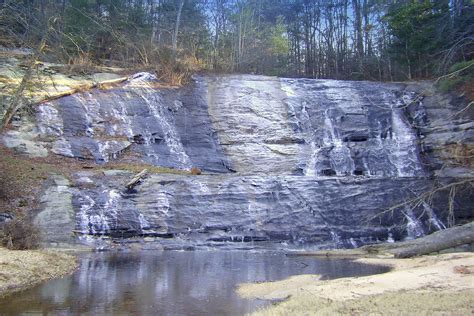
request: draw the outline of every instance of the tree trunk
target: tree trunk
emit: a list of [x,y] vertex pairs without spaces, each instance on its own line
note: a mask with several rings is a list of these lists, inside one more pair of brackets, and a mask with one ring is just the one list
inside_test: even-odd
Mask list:
[[360,0],[353,0],[354,16],[354,28],[356,43],[355,42],[357,55],[358,71],[362,74],[363,72],[363,63],[362,65],[364,53],[363,38],[362,26],[361,5]]
[[463,226],[459,226],[444,230],[439,231],[420,239],[411,242],[407,247],[403,247],[399,249],[395,249],[391,251],[397,258],[406,258],[428,254],[433,252],[437,252],[442,250],[459,246],[466,244],[474,243],[474,221]]
[[26,71],[19,86],[6,110],[1,123],[1,129],[4,129],[10,122],[13,117],[22,106],[22,99],[23,93],[31,79],[33,71],[37,64],[39,57],[42,53],[46,45],[47,38],[49,33],[49,26],[35,51],[31,57]]
[[177,47],[177,41],[179,29],[180,21],[181,19],[181,15],[185,0],[181,0],[181,1],[178,8],[176,22],[174,31],[173,35],[172,44],[173,55],[177,54],[176,53]]
[[150,43],[153,49],[154,44],[156,39],[156,35],[158,27],[158,26],[155,20],[155,5],[154,0],[151,0],[150,3],[150,22],[152,30],[150,39]]

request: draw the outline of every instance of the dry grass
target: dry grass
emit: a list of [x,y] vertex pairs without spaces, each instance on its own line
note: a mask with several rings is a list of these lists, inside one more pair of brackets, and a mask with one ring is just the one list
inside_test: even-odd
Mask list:
[[472,307],[474,294],[474,290],[465,290],[457,292],[441,291],[426,291],[410,291],[406,292],[402,291],[364,297],[341,302],[328,299],[323,299],[315,297],[310,293],[303,292],[295,299],[284,302],[275,307],[260,310],[253,315],[368,315],[456,315],[463,316],[472,314]]
[[459,91],[464,94],[469,101],[474,101],[474,83],[471,81],[465,83],[460,87]]
[[474,144],[451,144],[446,146],[446,150],[444,152],[444,158],[452,162],[457,165],[470,168],[474,168]]
[[48,251],[18,251],[8,250],[4,248],[0,248],[0,297],[4,297],[13,293],[35,285],[46,280],[59,277],[71,273],[76,269],[77,265],[75,257],[63,253]]
[[98,66],[93,63],[88,54],[79,54],[69,58],[67,65],[65,69],[65,73],[71,75],[89,75],[99,71]]
[[158,79],[171,85],[178,86],[184,85],[190,81],[192,75],[200,71],[204,68],[204,65],[199,61],[197,59],[190,56],[174,59],[172,56],[171,52],[162,52],[159,56],[157,65],[155,69]]

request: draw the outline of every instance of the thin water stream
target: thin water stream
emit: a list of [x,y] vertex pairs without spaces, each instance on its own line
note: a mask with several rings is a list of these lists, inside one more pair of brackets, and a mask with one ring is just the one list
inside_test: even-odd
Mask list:
[[52,281],[12,296],[0,302],[0,314],[11,315],[242,315],[270,303],[262,300],[248,300],[240,298],[235,291],[237,285],[241,283],[280,280],[295,274],[320,274],[325,279],[373,274],[386,272],[388,268],[379,266],[365,265],[346,260],[287,256],[283,252],[265,251],[169,251],[160,252],[145,251],[141,252],[119,252],[84,254],[80,259],[80,267],[73,275]]

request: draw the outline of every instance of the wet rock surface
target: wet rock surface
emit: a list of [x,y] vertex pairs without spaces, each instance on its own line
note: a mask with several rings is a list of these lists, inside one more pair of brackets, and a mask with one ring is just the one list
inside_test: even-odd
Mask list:
[[42,138],[54,137],[53,152],[57,154],[84,159],[92,159],[98,163],[102,163],[119,158],[122,153],[129,149],[141,156],[140,161],[154,165],[179,169],[189,169],[193,166],[216,172],[227,172],[225,158],[221,153],[214,139],[214,134],[207,113],[206,102],[187,89],[165,88],[157,89],[153,86],[157,84],[156,78],[142,74],[134,77],[123,87],[105,91],[96,90],[67,97],[38,106],[37,119]]
[[[125,185],[133,176],[131,172],[116,170],[101,172],[89,171],[75,172],[66,186],[74,219],[61,226],[65,240],[73,230],[80,241],[96,243],[105,241],[148,241],[169,248],[233,245],[254,248],[256,244],[277,243],[284,246],[353,247],[379,240],[393,240],[419,236],[445,226],[448,217],[446,193],[427,197],[415,207],[403,207],[396,212],[382,213],[393,206],[417,197],[434,187],[433,175],[447,176],[436,180],[448,184],[468,175],[469,167],[460,168],[454,164],[440,173],[443,158],[440,152],[442,145],[472,141],[471,114],[467,113],[450,125],[437,123],[445,110],[432,107],[437,97],[419,93],[424,87],[370,82],[348,82],[329,80],[290,79],[245,75],[217,76],[197,76],[192,84],[182,88],[161,87],[153,75],[140,72],[122,86],[106,90],[92,90],[42,104],[37,107],[35,132],[39,143],[52,153],[103,164],[113,161],[154,165],[184,170],[199,168],[204,175],[188,176],[151,174],[132,190],[126,190]],[[459,192],[456,207],[460,217],[469,217],[472,191],[468,183]],[[42,221],[45,230],[56,224],[52,221]],[[57,190],[61,185],[52,182],[51,190]],[[458,104],[449,108],[450,113],[456,112]],[[49,201],[43,211],[52,205]]]
[[474,152],[474,109],[471,103],[461,96],[453,94],[441,94],[436,91],[430,82],[422,82],[409,86],[406,88],[420,96],[419,100],[409,105],[405,110],[406,113],[415,128],[416,128],[421,148],[422,159],[424,164],[429,166],[432,171],[437,175],[447,177],[472,177],[474,173],[472,156]]
[[[110,236],[117,239],[136,236],[151,237],[172,249],[177,247],[222,246],[229,243],[236,247],[252,247],[265,242],[299,246],[317,245],[321,247],[354,247],[379,240],[402,239],[408,234],[413,235],[427,233],[432,227],[431,221],[438,220],[434,214],[426,214],[419,220],[411,213],[379,214],[384,210],[406,199],[413,198],[430,188],[431,183],[422,178],[381,179],[362,178],[358,179],[344,178],[339,179],[292,176],[191,176],[152,175],[133,190],[126,190],[122,184],[126,182],[131,174],[124,172],[116,172],[105,179],[101,176],[90,173],[86,179],[82,173],[81,181],[100,184],[94,187],[74,191],[73,203],[76,213],[76,230],[83,236]],[[408,228],[398,225],[408,220],[414,224]]]

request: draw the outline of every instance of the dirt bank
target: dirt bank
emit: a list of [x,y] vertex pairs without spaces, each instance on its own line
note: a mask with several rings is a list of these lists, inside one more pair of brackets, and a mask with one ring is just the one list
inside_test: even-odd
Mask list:
[[452,315],[471,315],[474,311],[474,253],[457,253],[406,259],[395,259],[365,258],[356,260],[363,263],[388,265],[394,268],[390,272],[371,276],[347,278],[325,281],[321,281],[317,275],[305,275],[295,276],[282,281],[253,284],[243,284],[238,288],[238,292],[242,297],[275,300],[285,299],[282,303],[268,307],[255,313],[257,315],[321,315],[342,313],[343,314],[414,314],[421,315],[446,313]]
[[71,273],[76,269],[77,265],[75,257],[67,254],[54,251],[44,250],[12,251],[4,248],[0,248],[0,298],[32,286],[44,281],[62,276]]

